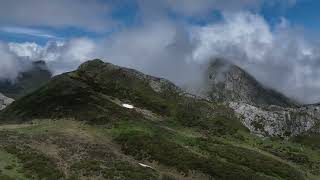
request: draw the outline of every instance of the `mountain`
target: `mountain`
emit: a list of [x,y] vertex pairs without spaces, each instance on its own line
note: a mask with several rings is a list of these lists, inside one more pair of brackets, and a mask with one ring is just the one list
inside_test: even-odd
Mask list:
[[80,119],[93,120],[108,117],[110,113],[117,114],[121,114],[122,108],[117,104],[128,102],[134,104],[138,107],[145,108],[145,107],[154,112],[169,115],[174,107],[177,105],[176,101],[184,92],[177,87],[172,83],[163,79],[145,75],[135,70],[131,69],[122,68],[109,63],[104,63],[100,60],[95,60],[82,64],[76,71],[60,75],[53,78],[47,85],[40,88],[34,92],[20,99],[9,108],[3,112],[14,116],[24,118],[43,118],[70,117]]
[[274,105],[287,107],[297,105],[291,99],[286,97],[280,93],[276,91],[269,88],[265,87],[255,79],[255,78],[239,67],[230,63],[226,60],[220,59],[214,59],[208,66],[206,74],[207,96],[213,101],[217,101],[221,102],[226,101],[232,101],[241,102],[249,104],[258,106],[265,105]]
[[187,93],[167,80],[147,75],[132,69],[121,67],[95,59],[87,62],[79,66],[77,70],[59,75],[55,77],[38,89],[18,99],[0,113],[0,179],[146,179],[251,179],[295,179],[299,180],[320,178],[320,152],[316,144],[309,144],[294,138],[285,140],[281,138],[264,139],[256,137],[243,124],[242,120],[228,103],[211,101]]
[[247,127],[253,134],[264,137],[294,137],[303,134],[313,133],[320,134],[320,105],[300,105],[289,98],[276,91],[264,86],[252,76],[238,66],[230,63],[226,60],[216,59],[210,63],[207,70],[205,81],[207,86],[205,93],[211,101],[224,103],[234,110],[237,116],[241,121],[243,125]]
[[43,84],[47,82],[52,76],[52,73],[49,71],[45,61],[35,61],[34,63],[33,61],[31,68],[29,68],[25,71],[20,73],[17,78],[15,82],[5,81],[0,81],[0,92],[9,97],[14,98],[14,99],[19,98],[29,93],[38,88]]

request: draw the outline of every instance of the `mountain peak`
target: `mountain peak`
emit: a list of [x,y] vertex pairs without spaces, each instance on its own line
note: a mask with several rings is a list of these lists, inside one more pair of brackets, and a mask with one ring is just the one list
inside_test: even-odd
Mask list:
[[208,86],[207,95],[214,101],[234,101],[243,102],[254,105],[268,105],[289,106],[293,106],[294,102],[280,93],[272,89],[265,87],[252,76],[240,67],[233,64],[226,60],[220,59],[216,59],[210,62],[206,73],[206,81]]
[[105,63],[99,59],[95,59],[81,64],[78,69],[72,72],[66,73],[56,76],[50,80],[47,84],[26,96],[19,99],[11,106],[4,110],[4,114],[6,114],[14,119],[44,118],[69,117],[79,119],[85,119],[89,121],[96,121],[110,119],[127,118],[130,116],[135,119],[136,114],[131,112],[123,113],[121,103],[128,103],[134,105],[135,107],[147,109],[155,113],[164,114],[171,114],[171,106],[170,102],[175,98],[185,93],[168,80],[163,79],[147,75],[133,69],[122,67],[109,63]]
[[79,68],[83,68],[87,66],[98,66],[106,63],[100,59],[92,59],[94,60],[89,60],[83,63],[79,66]]

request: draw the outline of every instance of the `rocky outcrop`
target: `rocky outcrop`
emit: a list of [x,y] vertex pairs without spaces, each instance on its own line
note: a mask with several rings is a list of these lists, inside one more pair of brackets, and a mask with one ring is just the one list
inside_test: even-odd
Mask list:
[[299,135],[303,133],[310,132],[314,132],[318,133],[319,129],[317,128],[319,124],[320,110],[320,106],[314,105],[304,106],[296,108],[287,108],[276,106],[271,106],[260,108],[245,103],[237,102],[229,102],[229,107],[235,110],[244,125],[253,133],[259,136],[286,137]]
[[280,93],[274,90],[265,87],[260,83],[253,77],[245,71],[239,67],[230,63],[226,60],[216,59],[210,63],[206,73],[205,81],[208,86],[206,94],[214,101],[218,101],[222,102],[231,101],[241,102],[252,105],[256,106],[267,105],[276,105],[285,107],[290,106],[294,106],[294,102]]
[[0,93],[0,110],[4,109],[6,107],[14,101],[13,99],[7,97]]
[[319,133],[320,115],[320,105],[299,105],[289,98],[271,89],[265,87],[249,74],[238,66],[231,64],[228,61],[217,59],[210,63],[206,75],[206,81],[208,86],[206,94],[213,101],[217,101],[225,103],[233,110],[241,120],[242,124],[248,128],[253,134],[264,137],[285,137],[296,136],[307,133]]

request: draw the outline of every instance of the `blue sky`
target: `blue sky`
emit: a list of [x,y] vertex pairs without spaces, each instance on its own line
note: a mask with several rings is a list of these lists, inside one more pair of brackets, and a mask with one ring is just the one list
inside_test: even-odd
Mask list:
[[304,0],[306,1],[299,2],[293,7],[288,10],[285,17],[287,18],[293,23],[311,30],[318,31],[320,30],[320,14],[319,10],[320,6],[320,1],[312,0]]
[[285,18],[293,24],[297,26],[307,29],[305,30],[318,31],[320,30],[320,14],[319,10],[320,6],[320,1],[314,0],[298,0],[291,6],[287,6],[281,7],[281,5],[273,6],[265,6],[262,8],[261,13],[267,20],[270,24],[274,24],[279,18],[283,17]]
[[[174,22],[195,25],[204,25],[216,22],[222,18],[220,14],[226,11],[251,11],[259,14],[264,17],[271,27],[278,23],[281,18],[285,18],[292,24],[308,31],[312,31],[316,32],[320,30],[320,12],[319,14],[320,1],[314,0],[274,0],[268,1],[256,0],[245,0],[243,5],[234,5],[236,7],[206,8],[200,6],[199,10],[203,10],[205,13],[193,13],[192,8],[188,7],[191,12],[184,12],[178,9],[167,7],[171,5],[165,5],[156,1],[149,1],[149,3],[144,3],[147,1],[131,1],[127,0],[119,1],[113,1],[93,0],[94,4],[89,2],[88,9],[86,7],[88,1],[78,0],[71,0],[71,2],[80,4],[74,9],[65,9],[66,4],[62,1],[57,1],[57,3],[50,3],[53,8],[47,7],[43,8],[52,10],[55,14],[46,13],[41,11],[26,18],[22,16],[16,16],[15,12],[23,10],[25,14],[41,9],[45,4],[38,0],[25,0],[29,5],[24,9],[24,5],[17,1],[14,3],[7,3],[6,0],[0,2],[2,8],[12,9],[12,11],[0,16],[0,40],[7,42],[36,42],[40,44],[45,44],[48,40],[57,39],[63,40],[76,37],[88,37],[93,38],[106,37],[111,35],[115,32],[125,29],[141,25],[145,19],[158,13],[161,18],[167,18]],[[39,36],[39,34],[32,34],[27,32],[23,32],[23,28],[33,29],[54,36],[54,37]],[[62,20],[66,18],[77,21],[88,14],[95,14],[86,19],[90,22],[69,23]],[[2,30],[7,27],[22,28],[22,32],[10,31]],[[204,6],[211,5],[215,6],[215,0],[211,1],[204,0],[203,2]],[[57,17],[57,20],[51,17],[58,15],[60,8],[63,13]],[[100,19],[95,23],[89,23],[94,19]],[[87,28],[91,26],[99,26],[98,29],[92,28]],[[33,18],[33,16],[44,16],[43,18]],[[50,25],[50,20],[55,21]],[[100,7],[106,6],[105,10]],[[242,4],[239,0],[237,4]],[[234,4],[236,1],[230,1]],[[154,14],[149,12],[154,11]],[[153,20],[158,20],[158,17]],[[60,24],[59,19],[62,21]],[[184,1],[178,1],[184,3]],[[47,18],[45,16],[51,16]],[[27,23],[22,21],[28,21]]]

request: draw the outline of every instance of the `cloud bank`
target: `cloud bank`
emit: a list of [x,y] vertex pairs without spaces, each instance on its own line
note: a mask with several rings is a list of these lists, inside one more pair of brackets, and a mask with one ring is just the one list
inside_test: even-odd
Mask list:
[[246,70],[253,75],[264,84],[280,91],[303,102],[318,102],[320,97],[318,91],[320,87],[320,81],[319,62],[320,58],[319,49],[319,44],[304,37],[303,32],[297,30],[293,27],[284,19],[272,30],[266,21],[259,15],[246,12],[235,14],[225,14],[223,23],[214,24],[195,30],[195,37],[198,41],[198,45],[193,54],[193,59],[200,61],[205,61],[211,57],[222,57],[228,59]]

